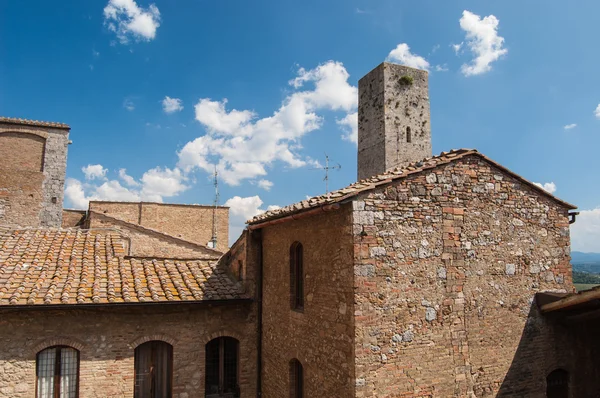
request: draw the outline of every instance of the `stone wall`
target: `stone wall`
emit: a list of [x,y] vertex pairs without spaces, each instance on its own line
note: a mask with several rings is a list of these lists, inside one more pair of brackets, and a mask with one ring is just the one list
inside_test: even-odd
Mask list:
[[230,336],[239,340],[239,378],[242,398],[254,398],[256,394],[256,344],[255,311],[252,303],[202,307],[187,304],[173,305],[148,305],[141,307],[49,310],[0,310],[0,397],[15,398],[31,398],[35,396],[36,381],[35,362],[37,352],[54,345],[68,345],[80,350],[80,369],[79,398],[103,398],[132,397],[134,385],[134,351],[136,346],[150,340],[163,340],[173,345],[173,398],[189,398],[204,397],[205,375],[205,344],[215,337]]
[[383,63],[359,80],[358,135],[358,181],[411,162],[421,160],[432,155],[431,142],[430,109],[428,90],[428,72],[390,63]]
[[[89,210],[101,213],[168,234],[204,246],[211,240],[212,236],[213,215],[214,207],[208,206],[152,203],[142,202],[137,203],[127,202],[114,202],[90,201]],[[229,221],[229,207],[217,207],[216,212],[217,238],[217,250],[223,252],[227,251],[228,245]]]
[[70,228],[81,227],[84,225],[85,219],[87,212],[83,210],[63,209],[62,222],[62,228]]
[[0,123],[0,224],[27,227],[60,227],[62,219],[63,194],[66,168],[66,163],[69,128],[62,128],[42,127],[5,123]]
[[[536,338],[538,358],[554,365],[560,365],[549,348],[553,341],[543,327],[530,329],[531,325],[540,323],[539,315],[531,309],[535,293],[539,291],[574,291],[571,279],[568,210],[555,201],[476,156],[471,156],[407,178],[363,195],[354,204],[354,227],[356,327],[356,397],[438,397],[495,396],[513,365],[518,360],[520,343],[531,329]],[[541,396],[547,370],[538,363],[513,381],[512,396]]]
[[[346,207],[330,213],[306,218],[262,228],[263,276],[263,396],[268,398],[288,397],[290,392],[289,367],[290,360],[296,358],[302,363],[304,370],[304,397],[354,397],[353,338],[353,294],[351,216],[350,209]],[[290,308],[290,246],[297,240],[303,245],[304,261],[304,308],[301,313]]]
[[127,241],[129,249],[127,254],[130,256],[139,257],[176,258],[198,259],[209,258],[218,258],[222,253],[207,248],[203,246],[193,243],[140,226],[136,224],[126,222],[103,214],[90,211],[87,220],[87,227],[91,229],[100,228],[108,228],[118,230]]

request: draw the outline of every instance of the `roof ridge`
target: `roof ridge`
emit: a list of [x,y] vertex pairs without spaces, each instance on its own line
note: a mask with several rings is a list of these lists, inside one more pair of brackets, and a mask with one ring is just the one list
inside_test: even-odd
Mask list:
[[92,210],[89,210],[89,213],[91,213],[114,220],[118,221],[136,228],[142,229],[157,234],[189,244],[208,251],[213,252],[221,256],[223,253],[219,251],[185,239],[151,228],[130,222],[117,217],[112,216]]
[[55,128],[68,129],[70,130],[70,126],[64,123],[47,121],[42,121],[29,119],[19,118],[6,117],[0,116],[0,123],[6,123],[26,125],[42,127],[51,127]]

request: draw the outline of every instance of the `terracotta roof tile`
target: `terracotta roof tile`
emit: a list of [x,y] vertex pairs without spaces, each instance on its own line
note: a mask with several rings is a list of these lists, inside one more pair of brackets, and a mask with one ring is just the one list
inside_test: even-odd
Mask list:
[[357,195],[363,192],[371,190],[379,186],[387,184],[395,180],[401,179],[413,174],[422,172],[426,170],[435,168],[443,165],[471,155],[477,156],[483,159],[506,172],[516,178],[529,185],[530,187],[551,198],[570,209],[575,209],[575,206],[559,199],[517,174],[507,169],[498,163],[485,156],[474,149],[458,149],[447,152],[443,152],[439,155],[424,159],[420,161],[411,163],[403,167],[390,170],[386,172],[357,182],[349,186],[339,190],[333,191],[328,194],[310,198],[294,204],[262,213],[247,221],[248,224],[258,224],[290,215],[321,206],[341,202]]
[[42,121],[17,118],[3,117],[0,116],[0,123],[15,124],[26,125],[40,127],[48,127],[66,129],[70,129],[70,126],[66,124],[57,122]]
[[205,260],[126,258],[124,241],[118,231],[108,230],[9,229],[0,227],[0,306],[22,305],[93,304],[156,302],[208,301],[245,298],[227,274],[216,266],[217,258]]

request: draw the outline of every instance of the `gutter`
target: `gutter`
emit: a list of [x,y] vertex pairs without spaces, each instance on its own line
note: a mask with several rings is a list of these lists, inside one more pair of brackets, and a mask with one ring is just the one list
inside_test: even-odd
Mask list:
[[325,212],[328,212],[338,210],[340,207],[340,203],[334,203],[320,206],[316,208],[306,211],[289,215],[284,217],[266,221],[251,225],[247,226],[250,231],[273,225],[287,222],[288,221],[301,219],[306,217]]
[[108,303],[101,303],[97,304],[93,303],[71,304],[34,304],[4,305],[0,306],[0,310],[9,310],[13,309],[18,310],[35,310],[58,309],[66,310],[86,308],[106,308],[139,307],[152,307],[180,305],[216,305],[239,304],[250,303],[254,300],[250,298],[241,298],[239,299],[203,300],[152,302],[130,302]]
[[576,217],[581,213],[577,212],[569,212],[568,214],[570,218],[569,220],[569,224],[572,224],[576,222]]

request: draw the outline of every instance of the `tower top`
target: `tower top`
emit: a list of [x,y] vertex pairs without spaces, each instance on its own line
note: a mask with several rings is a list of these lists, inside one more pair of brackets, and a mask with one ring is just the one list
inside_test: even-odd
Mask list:
[[430,120],[430,108],[428,90],[428,72],[406,66],[384,62],[359,80],[358,137],[358,179],[362,180],[408,163],[432,156]]

